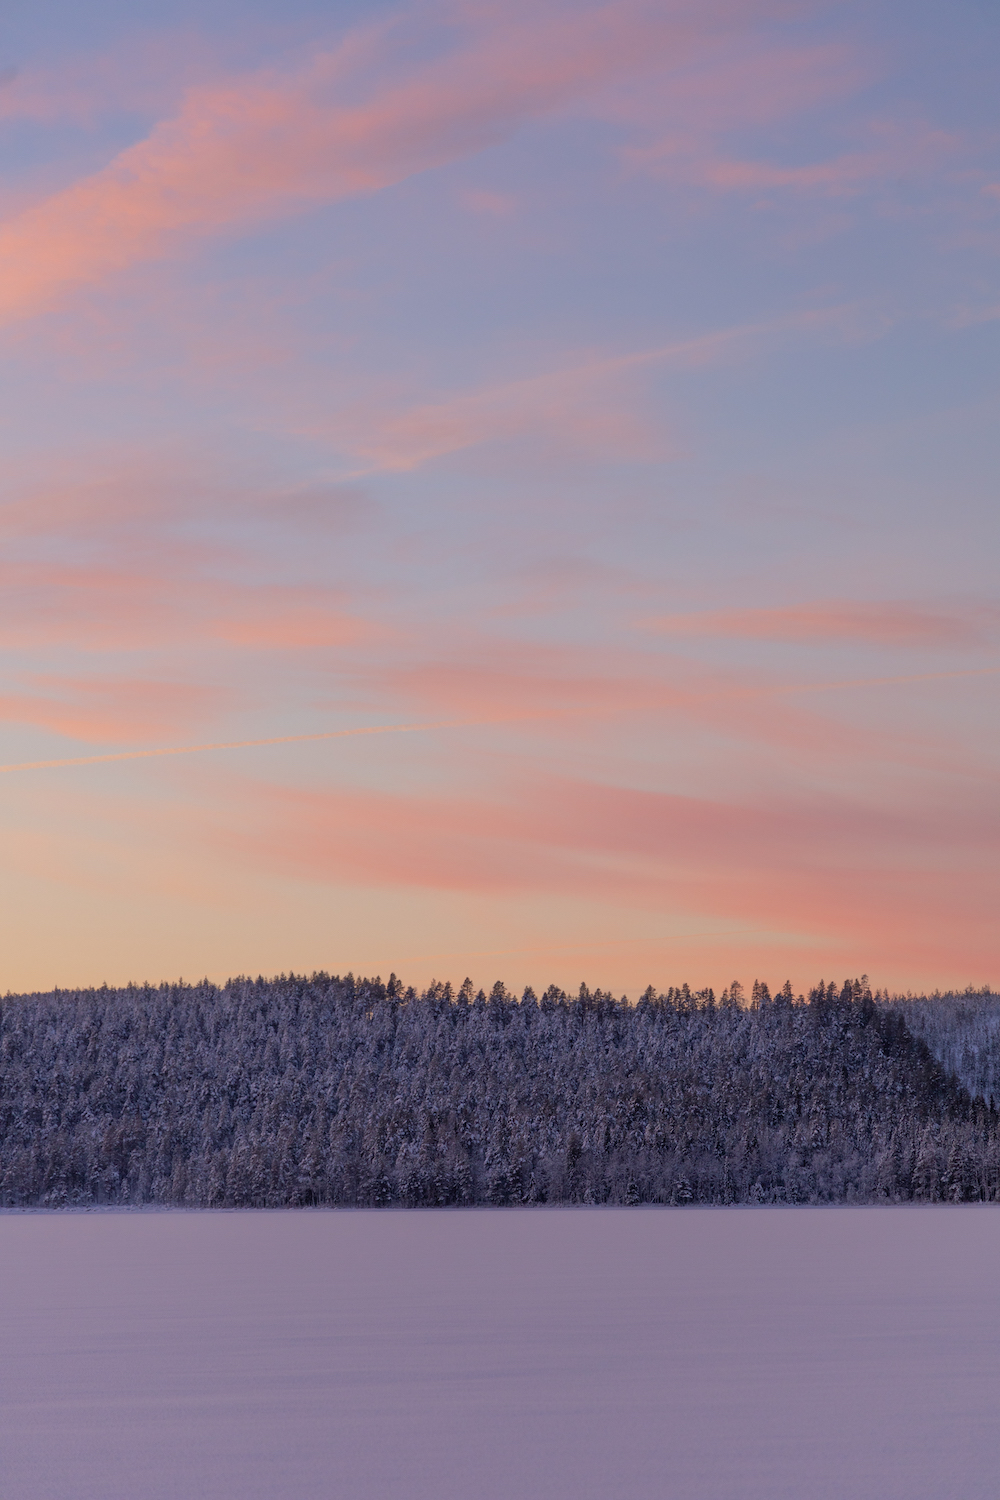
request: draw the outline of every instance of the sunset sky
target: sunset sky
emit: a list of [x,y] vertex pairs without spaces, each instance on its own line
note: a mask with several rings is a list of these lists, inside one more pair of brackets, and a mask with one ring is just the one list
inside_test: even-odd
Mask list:
[[310,970],[575,987],[581,980],[635,996],[648,984],[809,983],[863,973],[893,990],[1000,983],[1000,273],[1000,7],[992,0],[820,4],[714,0],[369,3],[9,0],[0,19],[0,990]]

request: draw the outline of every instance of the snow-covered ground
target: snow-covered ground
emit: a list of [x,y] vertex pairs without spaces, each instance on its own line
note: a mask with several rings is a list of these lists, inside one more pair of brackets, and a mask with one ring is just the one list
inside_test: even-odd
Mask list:
[[580,1210],[0,1214],[0,1491],[6,1500],[425,1500],[869,1500],[994,1500],[1000,1492],[1000,1210],[988,1207]]

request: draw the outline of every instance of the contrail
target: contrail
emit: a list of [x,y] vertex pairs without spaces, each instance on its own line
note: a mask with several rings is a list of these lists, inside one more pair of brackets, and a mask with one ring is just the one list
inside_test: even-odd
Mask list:
[[218,751],[370,735],[413,733],[441,729],[467,727],[483,721],[454,720],[440,722],[358,727],[318,733],[280,736],[231,742],[222,742],[106,753],[89,756],[20,762],[0,765],[0,773],[45,769],[64,768],[111,762],[185,755],[209,751]]
[[[32,770],[67,768],[103,763],[157,758],[295,743],[323,741],[350,737],[413,733],[514,722],[529,718],[557,717],[572,710],[506,716],[482,720],[451,720],[412,724],[367,726],[316,733],[279,736],[238,741],[123,751],[84,756],[0,764],[0,774]],[[857,687],[905,684],[944,679],[1000,674],[1000,665],[985,668],[949,670],[929,673],[836,681],[827,683],[780,685],[745,690],[723,695],[736,698],[829,691]]]

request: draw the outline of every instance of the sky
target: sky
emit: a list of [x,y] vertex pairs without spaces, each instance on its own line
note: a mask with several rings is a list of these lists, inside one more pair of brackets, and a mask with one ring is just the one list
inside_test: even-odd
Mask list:
[[895,991],[1000,983],[1000,589],[1000,108],[1000,6],[993,0],[793,4],[778,0],[429,0],[377,3],[8,0],[0,35],[0,990],[324,969],[405,979],[642,989],[857,976]]

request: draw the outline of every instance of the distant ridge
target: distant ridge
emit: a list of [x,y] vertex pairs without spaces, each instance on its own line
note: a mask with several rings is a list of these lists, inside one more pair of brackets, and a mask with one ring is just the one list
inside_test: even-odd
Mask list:
[[8,996],[0,1004],[0,1203],[6,1205],[169,1204],[199,1206],[408,1205],[567,1203],[807,1203],[995,1200],[1000,1197],[1000,1122],[990,1100],[976,1099],[935,1057],[907,1017],[942,1050],[950,1021],[1000,1000],[983,995],[915,1001],[890,1002],[859,981],[815,987],[806,999],[756,983],[749,1005],[738,990],[648,992],[633,1006],[583,986],[572,999],[556,989],[515,999],[498,983],[488,995],[435,983],[421,996],[399,983],[318,975],[255,979]]

